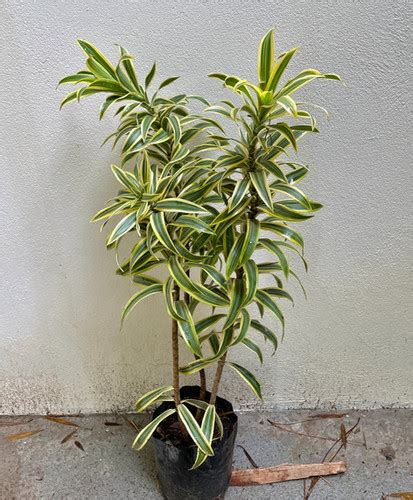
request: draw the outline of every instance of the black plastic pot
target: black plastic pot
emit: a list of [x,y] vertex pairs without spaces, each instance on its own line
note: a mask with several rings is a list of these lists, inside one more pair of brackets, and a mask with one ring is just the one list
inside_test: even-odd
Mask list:
[[[163,496],[168,500],[208,500],[224,498],[229,482],[232,470],[232,462],[234,446],[237,430],[237,417],[233,411],[232,404],[223,398],[217,397],[216,403],[219,413],[225,413],[224,423],[224,435],[222,439],[213,441],[214,456],[209,457],[198,469],[190,470],[195,460],[196,454],[196,445],[188,444],[175,445],[163,438],[160,433],[155,432],[153,438],[155,446],[155,454],[159,479]],[[199,397],[200,388],[196,386],[185,386],[180,389],[181,399]],[[153,418],[173,406],[172,402],[164,402],[153,413]],[[168,418],[164,422],[168,426]],[[207,399],[211,395],[207,392]]]

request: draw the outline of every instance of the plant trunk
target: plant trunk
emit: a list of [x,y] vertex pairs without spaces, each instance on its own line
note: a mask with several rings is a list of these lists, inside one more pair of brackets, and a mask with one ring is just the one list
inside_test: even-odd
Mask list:
[[[181,401],[180,398],[179,373],[179,347],[178,324],[174,318],[172,321],[172,353],[173,361],[172,359],[173,371],[173,393],[174,401],[177,408]],[[180,291],[179,287],[176,283],[173,290],[174,300],[175,301],[179,300],[180,295]],[[181,432],[184,437],[188,435],[185,427],[181,420],[180,420],[178,416],[178,420]]]
[[[175,405],[177,406],[180,404],[179,381],[179,345],[178,328],[178,324],[176,320],[172,318],[172,341],[173,373],[173,389]],[[179,300],[179,295],[180,291],[178,285],[175,284],[173,289],[174,301]]]
[[[200,383],[200,397],[199,395],[200,400],[204,401],[205,400],[206,390],[206,376],[205,371],[206,370],[202,369],[199,371]],[[188,306],[190,299],[190,295],[186,292],[184,292],[184,301]],[[201,415],[201,412],[199,408],[197,411],[197,420],[199,420]],[[190,276],[190,271],[188,270],[187,269],[186,273],[189,278]],[[195,359],[199,359],[199,357],[195,355],[194,354]]]
[[217,396],[218,390],[222,375],[223,370],[225,363],[227,352],[225,352],[225,354],[219,359],[212,388],[211,393],[210,404],[215,404]]

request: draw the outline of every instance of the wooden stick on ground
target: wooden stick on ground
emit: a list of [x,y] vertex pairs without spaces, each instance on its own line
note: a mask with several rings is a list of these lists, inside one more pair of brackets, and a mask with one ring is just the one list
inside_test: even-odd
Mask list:
[[282,464],[277,466],[265,468],[247,469],[234,470],[232,473],[230,483],[231,486],[249,486],[253,485],[274,483],[308,478],[316,476],[324,476],[346,472],[347,464],[343,461],[338,462],[312,464]]

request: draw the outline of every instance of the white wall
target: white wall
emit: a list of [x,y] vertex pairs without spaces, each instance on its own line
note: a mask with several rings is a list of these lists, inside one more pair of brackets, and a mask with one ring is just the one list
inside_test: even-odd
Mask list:
[[[294,68],[312,67],[341,73],[347,87],[330,82],[314,84],[307,96],[330,109],[333,120],[321,123],[322,134],[304,141],[299,157],[314,167],[305,188],[326,205],[320,215],[302,227],[311,271],[304,278],[309,295],[307,303],[294,286],[296,309],[288,312],[287,335],[275,358],[268,354],[264,367],[256,370],[263,380],[266,407],[354,407],[409,406],[412,402],[411,356],[412,352],[411,217],[412,182],[408,117],[408,1],[339,0],[239,1],[58,1],[10,0],[2,3],[0,21],[2,91],[1,107],[2,239],[0,250],[1,276],[1,344],[0,361],[1,413],[104,411],[130,408],[139,393],[169,379],[169,323],[162,311],[162,300],[154,298],[135,311],[123,335],[118,332],[119,311],[134,289],[125,279],[115,276],[113,254],[105,252],[103,235],[87,220],[116,189],[108,165],[117,158],[99,144],[117,123],[112,117],[98,123],[98,96],[59,111],[58,105],[64,91],[54,89],[59,78],[82,67],[82,55],[75,43],[77,37],[88,39],[116,58],[114,43],[121,43],[136,55],[136,65],[146,71],[155,57],[159,63],[162,77],[182,73],[182,80],[175,88],[205,94],[215,101],[227,94],[205,75],[215,70],[254,77],[258,39],[272,26],[276,26],[278,52],[296,45],[303,46]],[[232,373],[226,373],[223,392],[245,408],[255,406],[254,398]],[[250,369],[257,367],[252,353],[238,351],[237,356]]]

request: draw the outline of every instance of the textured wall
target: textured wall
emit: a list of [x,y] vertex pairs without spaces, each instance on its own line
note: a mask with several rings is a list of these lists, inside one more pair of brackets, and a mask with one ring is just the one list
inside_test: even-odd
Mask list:
[[[118,333],[119,311],[134,289],[127,281],[114,275],[113,255],[107,252],[97,226],[89,226],[88,219],[115,190],[108,166],[115,158],[108,148],[99,148],[102,139],[115,127],[115,119],[97,120],[97,96],[59,112],[58,104],[64,90],[55,91],[56,82],[65,74],[80,69],[82,57],[74,39],[87,38],[115,57],[115,42],[121,43],[136,55],[137,67],[147,70],[153,59],[158,59],[162,77],[178,73],[184,76],[175,88],[204,94],[217,101],[226,92],[204,76],[213,69],[253,77],[258,40],[270,27],[276,26],[278,51],[297,45],[303,46],[294,68],[311,66],[340,73],[347,85],[317,82],[307,94],[312,100],[330,108],[333,120],[321,123],[321,135],[303,141],[300,158],[314,167],[305,188],[326,205],[318,217],[303,226],[311,273],[304,277],[309,296],[307,303],[294,286],[297,307],[287,313],[287,335],[275,358],[268,355],[264,367],[256,371],[264,382],[265,405],[272,407],[354,407],[409,406],[412,402],[411,355],[412,351],[411,218],[411,169],[408,161],[411,149],[406,122],[408,78],[408,2],[332,0],[246,1],[64,1],[3,0],[0,28],[2,79],[0,157],[2,175],[1,309],[0,387],[2,413],[102,411],[129,408],[139,393],[169,379],[169,352],[157,348],[169,340],[169,323],[161,309],[161,299],[152,298],[134,312],[124,333]],[[223,391],[245,408],[256,405],[253,396],[232,373],[226,373]],[[233,353],[247,366],[255,370],[255,358],[248,352]]]

